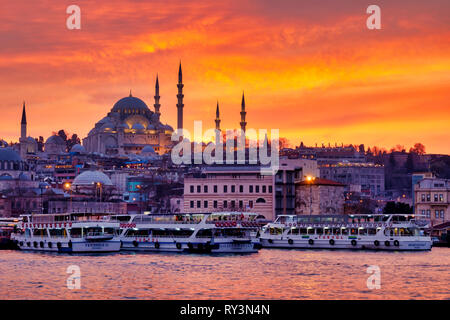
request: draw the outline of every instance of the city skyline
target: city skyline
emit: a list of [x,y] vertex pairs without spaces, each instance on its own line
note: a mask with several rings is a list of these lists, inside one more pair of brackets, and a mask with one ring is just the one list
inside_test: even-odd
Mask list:
[[399,144],[408,148],[418,142],[425,144],[427,153],[450,153],[448,124],[450,120],[449,93],[450,69],[449,22],[445,13],[450,4],[435,0],[424,4],[420,1],[409,1],[407,5],[378,1],[382,14],[382,30],[366,29],[366,4],[326,1],[320,5],[302,1],[285,1],[278,3],[267,1],[224,1],[219,4],[204,2],[188,3],[179,1],[163,2],[111,1],[106,4],[92,4],[87,1],[78,1],[81,11],[81,30],[69,30],[65,27],[67,0],[55,5],[46,0],[32,5],[25,1],[9,2],[0,17],[3,21],[0,36],[4,45],[0,53],[2,97],[2,127],[0,138],[8,141],[18,141],[22,100],[27,102],[28,134],[34,137],[41,135],[47,138],[54,130],[65,129],[84,138],[94,123],[110,110],[116,101],[128,95],[130,90],[153,110],[154,83],[158,73],[160,86],[161,121],[175,127],[177,122],[177,74],[180,58],[183,64],[184,100],[184,127],[192,131],[194,120],[202,120],[204,127],[214,128],[217,99],[220,106],[221,128],[239,128],[242,91],[245,91],[248,128],[280,129],[280,135],[296,146],[302,141],[307,145],[326,143],[362,144],[390,148]]

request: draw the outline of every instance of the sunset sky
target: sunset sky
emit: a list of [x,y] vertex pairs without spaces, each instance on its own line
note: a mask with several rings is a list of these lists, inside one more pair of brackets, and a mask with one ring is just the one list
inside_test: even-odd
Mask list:
[[[176,88],[178,64],[182,60],[185,99],[184,120],[186,129],[193,129],[193,120],[202,120],[204,128],[214,127],[215,107],[219,99],[223,129],[239,127],[241,94],[245,90],[248,128],[280,129],[280,135],[289,139],[293,147],[302,141],[308,145],[326,143],[375,145],[388,148],[400,144],[408,148],[417,142],[422,142],[430,153],[450,153],[450,0],[371,1],[321,0],[223,0],[219,1],[115,0],[102,1],[82,0],[0,0],[0,94],[1,122],[0,137],[9,142],[19,139],[22,100],[27,102],[28,134],[34,137],[41,135],[45,138],[61,128],[84,138],[97,121],[103,118],[117,100],[131,93],[145,101],[153,111],[154,79],[159,73],[162,121],[176,127]],[[366,7],[374,3],[381,7],[382,30],[368,30],[366,26]],[[66,7],[72,3],[81,7],[81,30],[67,30],[66,25]]]

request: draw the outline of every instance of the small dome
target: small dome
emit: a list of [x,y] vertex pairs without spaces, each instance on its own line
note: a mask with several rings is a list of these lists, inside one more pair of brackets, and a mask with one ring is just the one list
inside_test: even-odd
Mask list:
[[124,121],[122,124],[121,122],[118,126],[118,128],[130,129],[129,128],[129,127]]
[[31,180],[29,176],[28,178],[28,175],[22,172],[19,175],[18,179],[22,181],[29,181]]
[[0,181],[11,180],[13,180],[12,176],[7,174],[4,174],[0,176]]
[[149,130],[155,130],[156,129],[154,125],[150,124],[149,124],[147,128]]
[[132,129],[139,130],[145,130],[145,127],[140,123],[135,123],[134,125],[133,123]]
[[0,138],[0,148],[8,147],[8,144],[5,140],[1,140]]
[[70,152],[75,153],[84,153],[86,152],[85,148],[81,145],[80,144],[76,144],[71,148]]
[[110,122],[108,122],[104,123],[101,127],[101,130],[112,129],[113,129],[114,125]]
[[5,161],[22,161],[22,160],[19,154],[11,148],[10,147],[6,147],[4,148],[0,148],[0,160]]
[[86,171],[78,175],[73,181],[72,185],[75,186],[90,186],[97,183],[100,183],[106,186],[111,186],[113,185],[110,179],[107,175],[100,171],[95,171],[89,170],[91,171]]
[[52,135],[46,140],[45,144],[50,144],[65,145],[65,143],[63,139],[60,136],[56,135]]
[[102,124],[106,123],[111,122],[111,119],[107,116],[105,117],[96,123],[98,124]]
[[28,143],[37,144],[36,140],[33,138],[29,136],[28,138],[27,136],[27,141]]
[[142,154],[146,153],[150,153],[154,154],[156,153],[153,147],[148,145],[144,147],[141,152]]

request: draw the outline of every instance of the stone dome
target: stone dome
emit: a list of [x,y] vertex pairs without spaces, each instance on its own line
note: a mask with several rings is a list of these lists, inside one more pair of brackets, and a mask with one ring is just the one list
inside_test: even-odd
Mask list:
[[19,154],[11,148],[10,147],[6,147],[4,148],[0,148],[0,161],[22,161],[22,160]]
[[61,145],[65,145],[65,143],[63,139],[60,136],[56,135],[51,135],[45,142],[45,144],[52,144]]
[[150,153],[154,154],[156,153],[153,147],[148,145],[144,147],[141,152],[142,154],[146,153]]
[[145,127],[140,123],[135,123],[134,125],[133,123],[132,129],[139,130],[145,130]]
[[113,184],[110,179],[107,175],[100,171],[95,171],[89,170],[91,171],[86,171],[82,173],[75,177],[72,184],[74,186],[90,186],[97,183],[101,183],[103,185],[108,186],[112,186]]
[[86,152],[85,148],[81,145],[80,144],[77,144],[73,145],[70,151],[70,152],[75,153],[84,153]]
[[138,114],[151,116],[152,112],[145,103],[145,102],[138,98],[131,96],[123,98],[116,102],[110,112],[116,112],[122,115],[127,116],[134,114]]

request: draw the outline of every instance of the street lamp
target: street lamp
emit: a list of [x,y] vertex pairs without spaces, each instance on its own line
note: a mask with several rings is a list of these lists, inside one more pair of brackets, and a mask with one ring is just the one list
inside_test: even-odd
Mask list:
[[69,191],[70,198],[69,199],[70,208],[69,210],[70,214],[73,210],[72,205],[72,193],[71,184],[69,182],[65,182],[63,186],[63,187],[65,191]]
[[307,176],[306,179],[310,187],[310,215],[312,215],[312,185],[315,179],[315,177],[309,176]]

